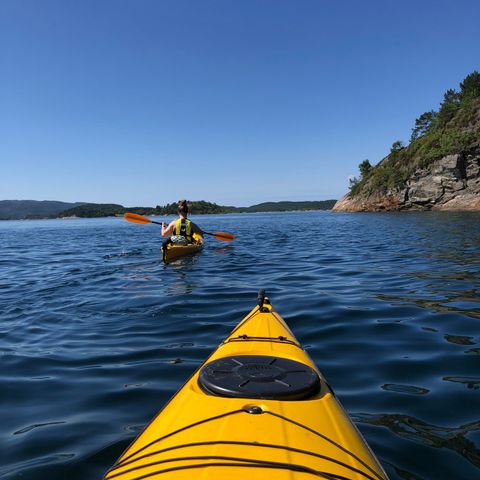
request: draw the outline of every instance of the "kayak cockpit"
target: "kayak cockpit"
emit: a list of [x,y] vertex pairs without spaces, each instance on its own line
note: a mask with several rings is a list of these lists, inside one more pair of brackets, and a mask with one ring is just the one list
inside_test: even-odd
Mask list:
[[168,243],[162,247],[162,258],[165,263],[169,263],[182,257],[193,254],[200,251],[203,247],[204,243],[204,237],[195,233],[193,235],[193,242],[185,245],[176,244],[172,243]]

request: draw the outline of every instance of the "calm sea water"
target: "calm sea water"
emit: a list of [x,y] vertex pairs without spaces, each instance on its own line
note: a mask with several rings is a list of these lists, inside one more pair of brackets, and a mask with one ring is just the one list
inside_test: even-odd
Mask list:
[[203,253],[167,266],[161,263],[159,227],[135,225],[119,219],[0,222],[0,479],[98,479],[193,371],[254,305],[258,288],[265,288],[273,303],[320,368],[392,479],[480,479],[480,215],[451,213],[347,214],[312,212],[307,213],[207,216],[194,218],[206,231],[225,230],[239,235],[232,245],[209,238]]

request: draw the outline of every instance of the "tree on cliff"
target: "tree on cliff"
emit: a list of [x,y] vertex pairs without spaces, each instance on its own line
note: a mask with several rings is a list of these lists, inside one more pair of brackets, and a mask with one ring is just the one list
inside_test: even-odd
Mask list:
[[474,98],[480,98],[480,74],[478,71],[474,71],[466,77],[460,84],[461,89],[459,94],[461,102],[464,102]]
[[372,165],[370,163],[368,159],[363,160],[359,165],[360,177],[358,178],[354,176],[350,178],[349,177],[350,191],[354,191],[356,187],[360,184],[360,182],[366,178],[368,174],[372,169]]
[[394,142],[393,143],[391,147],[390,154],[394,154],[399,152],[405,147],[402,141],[398,140]]
[[361,164],[360,162],[359,167],[360,173],[362,178],[365,178],[371,170],[372,169],[372,165],[370,163],[368,159],[365,159]]
[[424,113],[416,119],[410,140],[410,144],[427,133],[432,129],[445,127],[447,123],[451,120],[462,106],[467,106],[475,99],[480,98],[480,72],[474,71],[460,83],[460,91],[450,89],[445,92],[443,101],[438,112],[433,110]]
[[427,133],[435,120],[437,116],[437,112],[433,110],[426,112],[421,115],[417,118],[415,122],[415,126],[412,130],[412,134],[410,139],[410,143],[411,143],[423,135]]
[[455,114],[458,110],[460,106],[460,93],[453,89],[450,89],[445,92],[443,101],[440,107],[437,117],[436,126],[443,127],[453,118]]

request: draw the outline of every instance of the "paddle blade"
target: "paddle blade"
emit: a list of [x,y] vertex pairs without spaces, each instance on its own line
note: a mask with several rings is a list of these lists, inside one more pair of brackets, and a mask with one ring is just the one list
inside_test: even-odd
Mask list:
[[235,235],[225,232],[216,232],[212,234],[217,240],[229,242],[233,241],[236,237]]
[[124,215],[125,220],[126,220],[130,222],[141,224],[147,224],[152,222],[151,220],[144,216],[132,213],[126,213]]

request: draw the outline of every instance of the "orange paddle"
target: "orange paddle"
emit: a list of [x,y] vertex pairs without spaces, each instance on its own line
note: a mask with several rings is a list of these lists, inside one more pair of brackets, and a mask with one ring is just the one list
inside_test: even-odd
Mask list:
[[[124,217],[127,221],[140,224],[146,224],[151,223],[155,224],[162,225],[162,223],[151,220],[144,216],[138,214],[130,213],[124,213]],[[235,235],[225,232],[218,232],[212,233],[203,231],[204,234],[210,235],[217,239],[217,240],[229,242],[233,241],[236,237]]]

